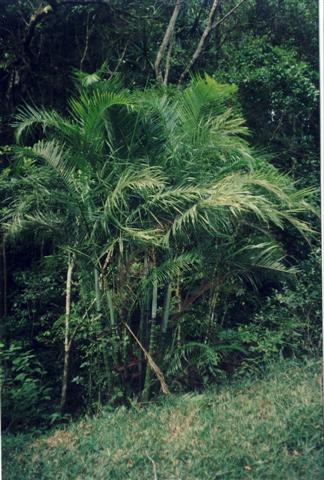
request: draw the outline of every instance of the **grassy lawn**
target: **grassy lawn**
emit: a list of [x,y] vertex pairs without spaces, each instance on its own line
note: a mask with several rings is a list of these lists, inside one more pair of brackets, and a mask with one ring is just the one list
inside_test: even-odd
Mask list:
[[105,412],[93,418],[84,418],[66,428],[53,430],[41,436],[23,434],[19,435],[3,435],[3,480],[90,480],[94,479],[121,480],[211,480],[215,479],[236,480],[243,479],[324,480],[324,469],[323,426],[320,393],[318,379],[320,363],[312,360],[304,363],[282,361],[269,369],[263,377],[258,379],[246,378],[218,388],[211,388],[200,394],[171,395],[147,406],[133,405],[131,409],[120,408],[112,412]]

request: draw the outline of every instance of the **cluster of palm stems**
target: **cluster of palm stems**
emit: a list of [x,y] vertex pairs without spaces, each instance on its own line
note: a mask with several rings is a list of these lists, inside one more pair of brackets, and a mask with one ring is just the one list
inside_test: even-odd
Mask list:
[[[267,156],[251,148],[247,140],[249,134],[236,103],[234,86],[220,84],[210,77],[196,78],[184,89],[153,89],[131,92],[122,88],[118,79],[102,80],[98,74],[88,75],[78,73],[77,78],[78,93],[69,101],[67,115],[40,107],[24,106],[16,116],[16,126],[17,189],[10,194],[3,229],[5,236],[12,239],[30,229],[50,239],[66,263],[65,310],[62,333],[64,348],[64,364],[62,377],[61,406],[65,406],[68,388],[70,356],[74,338],[86,318],[96,323],[97,338],[93,341],[99,346],[107,396],[111,395],[117,384],[127,390],[127,371],[136,372],[136,382],[144,400],[149,398],[154,386],[168,392],[165,375],[174,358],[185,360],[188,352],[208,348],[208,331],[216,320],[212,311],[226,289],[247,281],[255,285],[266,275],[279,275],[293,272],[277,239],[280,231],[291,225],[304,235],[311,231],[302,216],[311,209],[308,199],[312,191],[296,189],[291,179],[272,166]],[[205,339],[186,338],[185,319],[202,300],[212,306],[203,320]],[[77,315],[71,313],[76,302],[81,305]],[[223,347],[219,344],[215,361]]]

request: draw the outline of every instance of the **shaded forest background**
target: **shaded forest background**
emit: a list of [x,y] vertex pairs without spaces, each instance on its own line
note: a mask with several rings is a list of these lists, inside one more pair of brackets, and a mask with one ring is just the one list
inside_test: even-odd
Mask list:
[[[214,89],[222,86],[215,97],[219,116],[229,107],[244,119],[249,130],[249,148],[244,144],[244,155],[261,151],[268,163],[297,182],[298,189],[314,189],[313,206],[319,203],[319,80],[317,0],[176,1],[86,1],[54,0],[49,2],[27,1],[0,1],[0,93],[1,97],[0,130],[1,294],[1,352],[4,369],[3,405],[5,427],[16,428],[30,424],[47,424],[86,410],[95,412],[104,403],[119,404],[141,395],[146,401],[165,384],[173,391],[199,389],[234,372],[260,368],[261,364],[279,356],[315,355],[320,349],[320,247],[316,233],[306,238],[293,228],[275,229],[273,236],[286,253],[286,265],[299,268],[295,275],[261,275],[255,280],[240,266],[242,275],[225,280],[191,295],[187,288],[189,281],[213,276],[206,265],[185,248],[178,257],[166,257],[151,244],[134,248],[120,267],[117,254],[113,274],[119,279],[106,305],[98,306],[96,288],[107,294],[104,273],[92,282],[93,265],[71,264],[77,247],[62,248],[70,228],[68,223],[62,236],[49,234],[49,229],[29,228],[14,236],[7,234],[14,203],[24,191],[23,179],[32,173],[34,163],[21,163],[21,152],[17,154],[14,123],[23,104],[53,110],[68,116],[68,99],[95,84],[109,84],[111,91],[140,96],[143,91],[185,102],[180,92],[206,77]],[[141,330],[142,305],[130,306],[135,279],[140,277],[143,266],[150,295],[144,296],[143,319],[147,329]],[[190,237],[191,246],[196,242],[219,266],[228,252],[228,248],[214,257],[212,246],[199,230],[196,238]],[[70,325],[73,337],[66,339],[66,300],[67,264],[72,275]],[[106,326],[105,318],[113,319],[112,302],[119,313],[116,329]],[[315,231],[319,228],[316,216],[309,212],[302,217]],[[38,128],[33,139],[26,140],[26,149],[42,138],[42,128]],[[121,122],[119,129],[126,136],[127,126],[117,110],[115,123]],[[63,366],[68,343],[69,370],[64,381]],[[166,34],[172,17],[175,21],[169,39]],[[138,261],[139,248],[150,252]],[[150,127],[160,121],[152,115]],[[66,381],[66,392],[62,394],[62,382]],[[147,135],[156,135],[153,128]]]

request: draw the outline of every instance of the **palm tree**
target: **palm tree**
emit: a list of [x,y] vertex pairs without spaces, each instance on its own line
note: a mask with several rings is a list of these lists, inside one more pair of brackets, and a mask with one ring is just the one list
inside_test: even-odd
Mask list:
[[[288,176],[277,171],[264,156],[250,148],[247,140],[248,132],[235,104],[235,87],[219,84],[210,77],[196,78],[185,90],[168,93],[153,90],[131,93],[122,91],[116,81],[101,81],[98,75],[87,79],[82,73],[80,93],[69,102],[68,115],[63,116],[54,111],[28,106],[21,109],[16,119],[17,142],[42,136],[32,147],[19,147],[17,156],[32,165],[25,179],[30,196],[16,198],[12,204],[14,213],[10,227],[12,231],[29,223],[58,232],[57,241],[81,263],[93,272],[97,313],[102,320],[105,311],[110,319],[109,327],[113,340],[110,354],[105,359],[107,374],[113,361],[119,363],[121,354],[126,369],[128,332],[122,325],[131,325],[146,353],[155,357],[160,341],[164,347],[167,330],[172,329],[171,339],[177,330],[177,322],[201,297],[219,292],[226,282],[244,279],[255,283],[262,272],[286,273],[290,271],[274,232],[291,224],[304,234],[311,230],[301,216],[312,209],[306,199],[313,193],[309,190],[298,191]],[[146,368],[144,388],[148,399],[151,380],[150,368]],[[172,311],[174,286],[177,282],[177,311]]]
[[[135,166],[122,160],[115,161],[114,134],[109,109],[116,106],[130,108],[130,101],[124,96],[108,91],[103,92],[95,91],[90,93],[82,93],[79,100],[73,99],[70,103],[70,119],[65,119],[56,113],[30,107],[25,107],[18,116],[17,141],[21,140],[22,136],[41,125],[47,138],[34,144],[32,148],[19,148],[17,153],[20,158],[29,159],[40,175],[30,176],[31,198],[21,193],[14,209],[14,215],[10,226],[11,232],[28,224],[57,231],[64,239],[64,246],[93,268],[97,313],[102,318],[102,285],[107,286],[105,296],[107,300],[111,329],[115,333],[115,315],[109,279],[110,272],[115,268],[110,261],[116,249],[126,259],[129,255],[129,245],[140,247],[148,243],[157,244],[158,229],[139,229],[139,222],[134,227],[126,218],[131,205],[129,199],[136,204],[148,193],[161,188],[164,184],[164,180],[159,169],[140,164]],[[66,333],[62,391],[66,392],[67,367],[69,351]],[[107,354],[103,353],[108,377],[110,379]],[[123,267],[119,258],[119,274]],[[62,406],[65,402],[65,394],[62,393]],[[40,203],[38,192],[44,197]],[[69,315],[66,314],[66,331]],[[71,269],[71,262],[69,262],[68,273]],[[49,181],[45,187],[44,179]],[[71,274],[67,276],[71,282]],[[68,285],[66,291],[70,292]]]

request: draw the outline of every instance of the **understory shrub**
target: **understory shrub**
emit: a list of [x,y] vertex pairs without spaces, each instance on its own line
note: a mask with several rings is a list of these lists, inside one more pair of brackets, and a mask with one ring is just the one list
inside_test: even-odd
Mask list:
[[13,341],[8,347],[0,343],[0,354],[2,366],[1,376],[2,404],[2,419],[4,428],[14,428],[31,425],[36,421],[47,420],[50,411],[51,389],[44,381],[46,374],[44,367],[40,364],[32,350],[24,348],[23,344],[17,341]]

